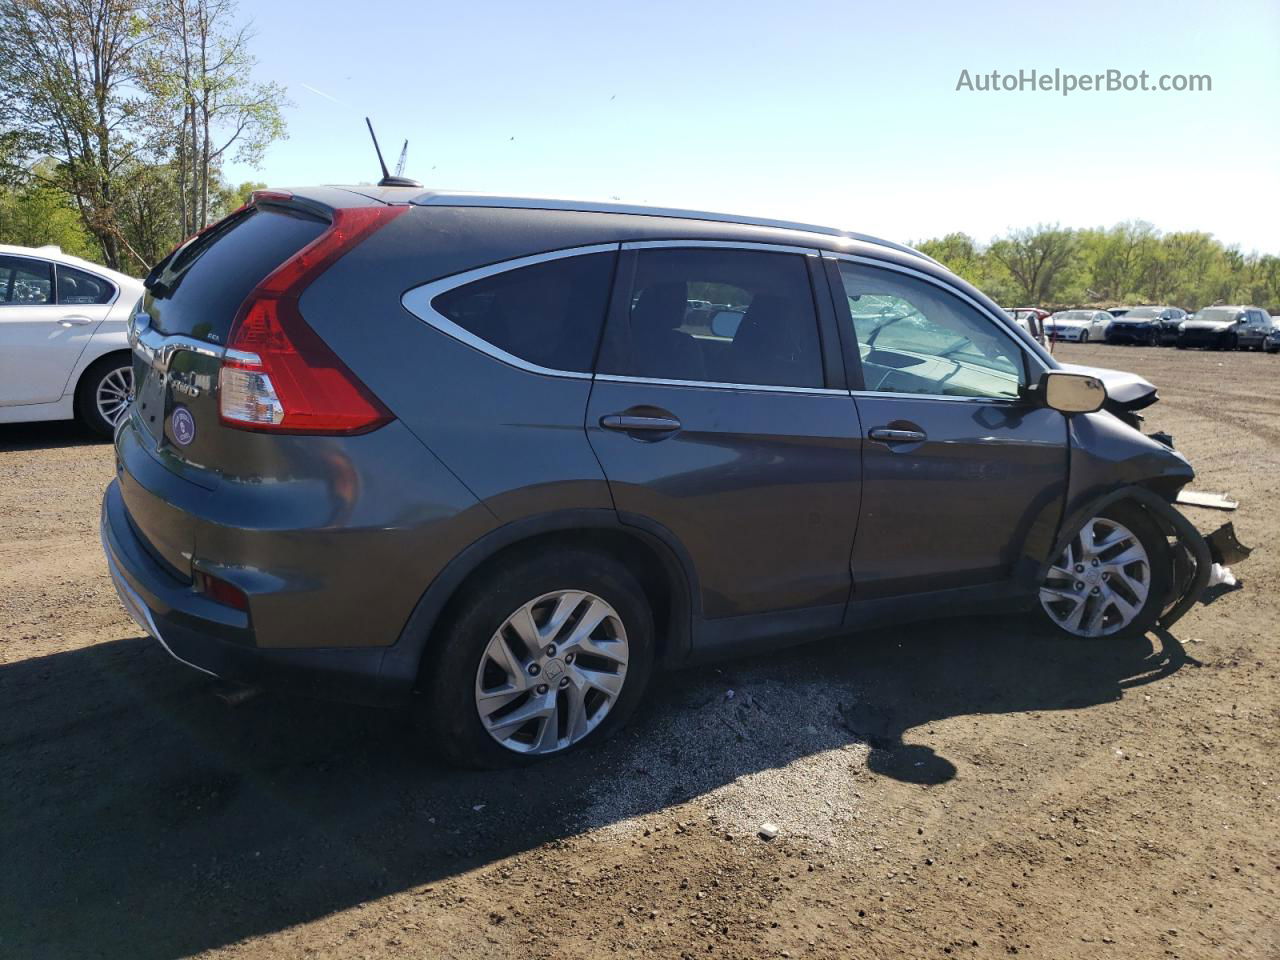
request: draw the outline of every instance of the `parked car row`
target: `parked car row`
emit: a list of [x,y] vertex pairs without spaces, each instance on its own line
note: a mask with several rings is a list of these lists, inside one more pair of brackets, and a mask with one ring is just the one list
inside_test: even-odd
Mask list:
[[1180,349],[1202,347],[1217,349],[1256,349],[1272,353],[1280,352],[1280,318],[1270,316],[1262,308],[1246,305],[1213,305],[1191,315],[1182,308],[1165,305],[1146,305],[1135,307],[1118,307],[1107,310],[1086,308],[1065,310],[1054,313],[1031,307],[1005,308],[1006,315],[1041,342],[1062,341],[1085,343],[1132,344],[1150,346],[1175,346]]

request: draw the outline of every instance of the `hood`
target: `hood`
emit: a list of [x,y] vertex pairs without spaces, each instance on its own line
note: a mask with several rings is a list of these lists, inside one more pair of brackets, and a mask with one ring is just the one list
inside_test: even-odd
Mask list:
[[1071,364],[1060,364],[1059,368],[1070,372],[1087,374],[1101,380],[1107,391],[1107,401],[1103,408],[1115,413],[1132,413],[1154,404],[1159,399],[1156,387],[1144,378],[1132,373],[1090,366]]
[[1082,327],[1087,325],[1092,321],[1070,318],[1061,318],[1049,317],[1044,320],[1045,326]]
[[1160,322],[1158,317],[1131,317],[1126,315],[1116,318],[1114,318],[1112,322],[1118,325],[1151,325]]
[[1224,331],[1235,325],[1235,320],[1229,320],[1218,321],[1208,320],[1195,320],[1189,319],[1184,321],[1185,329],[1200,330]]

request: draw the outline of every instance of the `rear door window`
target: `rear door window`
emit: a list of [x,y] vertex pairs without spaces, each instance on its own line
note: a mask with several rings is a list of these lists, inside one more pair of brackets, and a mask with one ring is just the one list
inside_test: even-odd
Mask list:
[[106,304],[112,301],[116,294],[116,287],[109,281],[76,268],[59,264],[57,268],[57,303],[64,305],[95,305]]
[[52,268],[49,262],[22,257],[0,256],[0,306],[11,305],[34,305],[51,304],[53,300]]
[[823,388],[824,382],[819,334],[808,272],[803,255],[741,249],[658,247],[640,249],[636,255],[634,278],[622,321],[624,329],[617,355],[609,358],[606,372],[643,378],[751,385]]
[[212,227],[179,250],[148,279],[145,308],[151,318],[151,326],[162,334],[188,336],[222,345],[241,304],[260,281],[323,232],[329,224],[321,218],[287,208],[261,205],[251,207]]
[[563,257],[505,271],[469,282],[437,295],[431,302],[433,309],[467,333],[511,357],[551,370],[589,373],[592,369],[607,307],[616,254],[612,251]]

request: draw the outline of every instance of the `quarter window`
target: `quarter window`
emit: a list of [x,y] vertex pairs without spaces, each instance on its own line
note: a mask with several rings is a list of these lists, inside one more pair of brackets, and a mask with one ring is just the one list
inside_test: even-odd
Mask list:
[[18,257],[0,256],[0,305],[36,305],[53,303],[52,269],[48,262]]
[[57,295],[59,304],[105,304],[111,301],[115,294],[115,286],[108,281],[78,269],[60,264],[57,269]]
[[529,363],[554,370],[591,372],[608,302],[615,253],[596,253],[555,259],[489,276],[441,293],[432,300],[433,309],[463,329],[504,352]]
[[621,323],[623,336],[618,355],[608,359],[606,372],[646,378],[754,385],[820,388],[824,383],[817,324],[808,272],[803,255],[738,249],[645,247],[636,253],[634,279]]
[[842,261],[840,271],[858,346],[865,386],[870,391],[962,397],[1017,398],[1025,381],[1023,353],[1011,336],[966,303],[926,281],[892,271]]

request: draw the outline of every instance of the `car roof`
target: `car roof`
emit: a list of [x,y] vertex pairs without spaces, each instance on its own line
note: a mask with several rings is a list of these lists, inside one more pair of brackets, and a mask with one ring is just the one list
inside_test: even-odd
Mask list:
[[810,234],[835,241],[852,240],[870,244],[918,258],[939,267],[944,266],[935,259],[908,245],[865,234],[822,225],[708,211],[585,200],[505,195],[446,190],[397,187],[338,187],[382,202],[401,203],[407,202],[417,206],[466,207],[594,213],[701,221],[750,227],[760,227]]
[[119,285],[143,285],[141,280],[91,261],[65,253],[56,245],[47,245],[39,247],[29,247],[5,244],[0,244],[0,255],[15,255],[43,259],[70,266],[104,276]]

